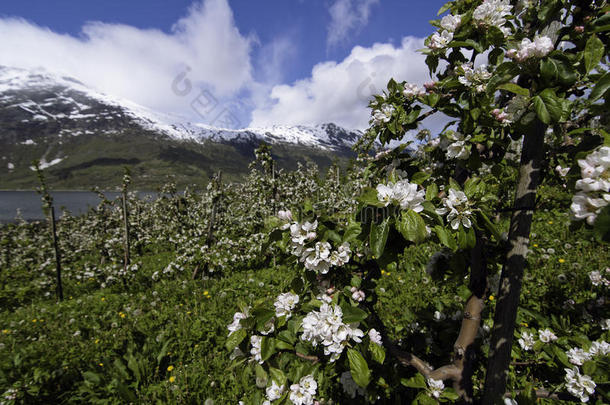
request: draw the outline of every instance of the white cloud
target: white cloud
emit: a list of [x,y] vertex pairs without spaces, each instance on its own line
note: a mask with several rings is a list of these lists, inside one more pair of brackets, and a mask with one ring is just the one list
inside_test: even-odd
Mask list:
[[[349,128],[360,129],[367,128],[370,117],[368,102],[373,94],[379,94],[385,89],[389,78],[395,78],[398,82],[403,80],[421,85],[429,79],[428,69],[425,63],[425,56],[416,51],[424,47],[422,38],[405,37],[399,47],[389,44],[376,44],[369,48],[356,46],[342,62],[325,62],[317,64],[312,71],[311,77],[296,82],[291,85],[282,85],[274,86],[270,94],[271,102],[254,110],[252,114],[252,126],[265,126],[275,124],[295,125],[300,124],[316,124],[330,122]],[[440,129],[446,120],[435,116],[424,121],[424,126],[434,131]]]
[[327,47],[330,48],[341,44],[353,33],[357,32],[368,23],[369,18],[372,6],[377,4],[380,0],[335,0],[330,7],[329,10],[331,17],[331,21],[328,27]]
[[[80,36],[61,35],[21,19],[0,18],[0,65],[24,68],[42,68],[73,77],[98,90],[114,96],[125,98],[148,107],[166,112],[191,113],[190,104],[197,95],[195,88],[202,87],[208,89],[220,100],[231,97],[251,84],[252,78],[252,69],[250,56],[253,44],[251,38],[242,36],[235,25],[231,8],[226,0],[206,0],[194,4],[189,10],[188,15],[177,22],[168,34],[156,29],[141,29],[123,25],[94,22],[84,25]],[[189,67],[188,77],[194,89],[191,94],[180,96],[172,92],[172,83],[179,72],[184,71],[185,65]]]

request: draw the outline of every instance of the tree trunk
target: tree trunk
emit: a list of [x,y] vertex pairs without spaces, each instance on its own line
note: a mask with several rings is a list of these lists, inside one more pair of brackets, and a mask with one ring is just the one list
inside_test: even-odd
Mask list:
[[512,342],[519,301],[523,275],[526,264],[530,232],[537,188],[541,180],[541,165],[544,155],[544,138],[546,126],[537,120],[533,131],[525,135],[521,156],[519,176],[510,226],[508,242],[508,250],[502,271],[490,345],[489,360],[486,377],[483,404],[501,404],[506,388],[506,382],[511,355]]
[[129,225],[127,205],[127,194],[124,190],[122,197],[122,202],[124,229],[124,273],[126,277],[128,271],[128,267],[130,263],[130,246],[129,229]]
[[52,240],[54,248],[55,261],[56,265],[56,279],[57,283],[56,288],[56,293],[59,301],[63,301],[63,290],[61,278],[61,260],[60,251],[58,245],[58,241],[56,229],[55,209],[52,206],[50,211],[51,219],[51,226]]

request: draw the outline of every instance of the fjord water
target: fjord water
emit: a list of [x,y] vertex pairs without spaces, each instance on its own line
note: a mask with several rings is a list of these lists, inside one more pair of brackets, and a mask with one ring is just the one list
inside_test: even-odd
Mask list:
[[[15,221],[19,211],[21,218],[27,221],[40,220],[44,219],[40,195],[35,191],[0,191],[0,223],[6,223]],[[96,193],[85,191],[59,191],[51,193],[54,199],[54,204],[58,215],[65,209],[75,215],[84,213],[91,207],[95,207],[100,203],[100,199]],[[158,193],[150,192],[138,192],[138,198],[155,198]],[[113,200],[119,196],[120,192],[103,192],[109,200]]]

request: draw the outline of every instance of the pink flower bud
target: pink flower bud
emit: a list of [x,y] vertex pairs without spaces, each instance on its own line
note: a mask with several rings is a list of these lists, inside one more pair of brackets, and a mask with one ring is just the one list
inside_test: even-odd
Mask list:
[[579,33],[583,33],[585,29],[584,26],[575,26],[574,29],[575,32]]

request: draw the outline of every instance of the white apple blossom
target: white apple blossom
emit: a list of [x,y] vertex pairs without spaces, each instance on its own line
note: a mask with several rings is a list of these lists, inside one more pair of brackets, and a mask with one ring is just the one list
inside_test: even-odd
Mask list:
[[405,87],[403,91],[403,95],[409,99],[412,99],[426,94],[425,90],[415,84],[406,83],[404,87]]
[[348,325],[343,323],[342,318],[343,313],[341,308],[337,304],[331,307],[328,303],[323,303],[318,311],[312,311],[306,315],[302,322],[303,332],[301,336],[302,340],[309,341],[314,347],[321,343],[324,347],[324,355],[330,355],[330,361],[332,362],[338,359],[349,339],[359,343],[364,334],[361,330],[357,328],[357,324],[352,324]]
[[392,116],[395,111],[395,107],[390,104],[383,104],[380,110],[373,110],[373,117],[372,121],[374,125],[378,125],[389,122]]
[[532,349],[535,342],[532,334],[526,331],[522,331],[521,338],[518,339],[518,342],[522,349],[528,351]]
[[263,362],[261,355],[261,346],[262,338],[261,336],[253,335],[250,340],[252,347],[251,351],[250,352],[252,356],[253,356],[255,361],[258,361],[261,365]]
[[483,64],[475,69],[473,67],[472,63],[469,62],[461,65],[457,72],[463,73],[457,78],[459,82],[468,87],[475,87],[476,92],[480,93],[485,91],[486,86],[489,79],[491,78],[492,74],[487,70],[487,66]]
[[468,142],[470,136],[465,136],[458,132],[450,132],[446,137],[447,141],[449,141],[448,145],[444,147],[446,151],[446,155],[448,159],[456,159],[465,160],[469,158],[470,154],[470,145]]
[[445,48],[453,39],[453,33],[446,30],[441,31],[443,32],[435,32],[429,39],[428,43],[428,47],[433,50],[437,50]]
[[335,250],[331,252],[329,259],[331,265],[336,266],[342,266],[349,262],[351,251],[348,242],[344,242]]
[[444,16],[441,20],[440,24],[443,29],[449,32],[453,32],[458,28],[461,23],[461,16],[459,15],[453,15],[449,14],[449,15]]
[[538,331],[540,341],[544,343],[548,343],[552,341],[554,341],[558,339],[556,335],[549,329],[544,329]]
[[381,334],[375,329],[373,328],[369,330],[368,334],[370,341],[376,344],[381,346],[382,345],[382,341]]
[[521,62],[531,58],[541,58],[545,56],[553,50],[554,46],[550,38],[546,36],[536,36],[532,42],[529,38],[524,38],[519,45],[517,49],[511,49],[507,51],[507,56]]
[[240,329],[242,329],[240,322],[243,319],[247,318],[247,314],[240,312],[236,312],[233,317],[233,322],[226,327],[229,331],[228,337],[229,336],[236,331]]
[[600,327],[601,325],[602,330],[610,330],[610,319],[605,319],[600,322]]
[[571,207],[570,207],[575,219],[580,220],[585,219],[589,225],[593,225],[598,215],[604,207],[610,204],[610,147],[604,146],[592,152],[584,159],[577,160],[581,170],[581,179],[576,182],[576,188],[580,191],[573,196]]
[[470,209],[470,204],[464,192],[459,190],[449,189],[448,196],[442,199],[444,207],[436,209],[436,213],[440,215],[447,214],[447,220],[451,225],[452,229],[457,230],[459,227],[460,223],[467,228],[471,228],[472,223],[469,217],[473,214]]
[[392,203],[398,204],[402,209],[406,210],[410,209],[416,212],[419,212],[423,211],[423,203],[425,200],[425,190],[418,190],[418,185],[405,180],[401,180],[394,184],[390,182],[386,185],[382,184],[378,184],[376,188],[379,201],[383,202],[386,206]]
[[284,391],[284,385],[279,385],[275,382],[277,381],[272,381],[271,386],[269,386],[266,390],[267,400],[272,401],[279,399],[282,395]]
[[318,225],[317,220],[312,223],[306,221],[305,223],[301,224],[294,222],[290,227],[292,242],[296,244],[300,245],[304,244],[307,240],[312,240],[317,236],[315,231]]
[[366,296],[364,292],[360,290],[359,291],[356,287],[352,287],[351,289],[352,295],[352,299],[355,301],[360,302],[364,300]]
[[610,344],[605,341],[594,341],[596,342],[592,342],[592,344],[588,352],[590,356],[605,356],[609,354],[610,352]]
[[509,0],[484,0],[483,3],[476,8],[473,14],[473,18],[479,26],[488,27],[494,26],[498,28],[503,32],[505,36],[510,34],[510,28],[503,26],[506,22],[506,17],[511,14],[512,7],[510,4]]
[[565,168],[559,165],[557,165],[555,169],[555,170],[561,177],[565,177],[568,173],[570,169],[571,168],[567,167]]
[[308,248],[304,250],[299,261],[303,262],[306,269],[314,271],[321,274],[327,274],[330,268],[330,261],[331,245],[327,242],[317,242],[313,248]]
[[317,384],[312,375],[308,375],[301,378],[297,384],[292,384],[290,387],[291,392],[289,398],[291,402],[295,405],[312,405],[314,401],[314,397],[316,393],[317,389]]
[[591,284],[595,286],[599,286],[604,284],[608,284],[608,280],[605,279],[601,273],[601,272],[596,270],[589,273],[589,278],[591,282]]
[[299,296],[296,294],[288,292],[289,293],[283,293],[278,296],[274,304],[275,308],[275,312],[278,317],[284,316],[290,319],[292,310],[299,301]]
[[426,382],[427,382],[428,388],[430,393],[434,398],[439,399],[445,387],[443,381],[430,378],[428,378]]
[[572,348],[566,352],[569,361],[573,364],[580,366],[590,359],[591,357],[589,353],[580,348]]
[[583,402],[588,402],[589,396],[595,392],[596,383],[587,375],[581,375],[577,367],[572,368],[574,369],[564,369],[566,373],[565,379],[566,383],[566,388],[570,394],[578,397]]

